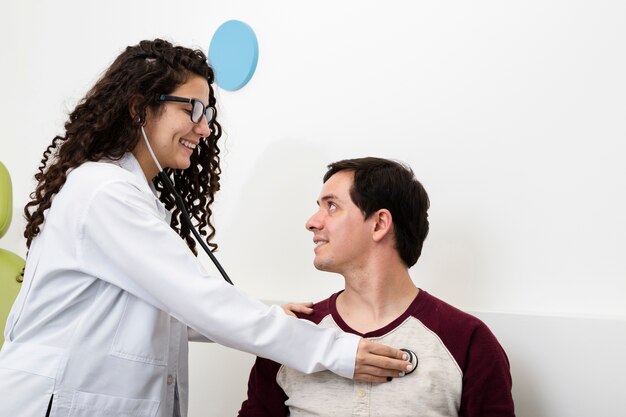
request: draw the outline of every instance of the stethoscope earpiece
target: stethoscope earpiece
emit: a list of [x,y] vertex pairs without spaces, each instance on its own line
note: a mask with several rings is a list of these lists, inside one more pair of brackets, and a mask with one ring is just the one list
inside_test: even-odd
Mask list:
[[412,363],[412,368],[410,371],[406,371],[403,376],[405,376],[410,374],[416,370],[418,365],[418,358],[416,354],[412,351],[408,349],[403,348],[399,350],[406,352],[409,356],[408,361]]

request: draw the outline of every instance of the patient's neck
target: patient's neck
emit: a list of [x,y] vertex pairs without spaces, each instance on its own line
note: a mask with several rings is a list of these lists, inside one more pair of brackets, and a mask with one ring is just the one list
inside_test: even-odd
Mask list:
[[337,310],[342,319],[353,329],[363,334],[382,328],[403,314],[418,294],[419,290],[414,284],[410,277],[406,268],[402,265],[394,270],[378,271],[362,271],[344,276],[346,284],[345,291],[341,293],[337,299]]

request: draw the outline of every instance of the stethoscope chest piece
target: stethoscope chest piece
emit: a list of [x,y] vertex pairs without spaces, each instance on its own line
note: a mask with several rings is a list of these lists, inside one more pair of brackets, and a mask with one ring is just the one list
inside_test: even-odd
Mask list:
[[416,354],[412,351],[408,349],[403,348],[399,350],[401,350],[407,353],[409,357],[408,361],[411,362],[412,366],[412,370],[405,372],[404,376],[408,375],[412,373],[417,369],[418,363],[418,358]]

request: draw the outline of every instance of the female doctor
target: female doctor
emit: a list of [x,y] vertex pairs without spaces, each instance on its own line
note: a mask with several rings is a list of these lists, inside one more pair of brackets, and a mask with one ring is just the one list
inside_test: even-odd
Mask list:
[[112,417],[167,417],[187,415],[187,344],[190,336],[204,337],[227,346],[269,358],[306,373],[327,369],[345,377],[378,383],[408,367],[403,352],[330,329],[322,329],[289,316],[278,306],[269,307],[252,299],[217,277],[207,275],[195,257],[195,243],[174,202],[174,197],[157,174],[161,165],[207,242],[214,236],[210,206],[219,187],[220,167],[218,140],[222,132],[215,118],[214,75],[202,51],[186,49],[158,39],[127,47],[69,116],[63,136],[56,136],[47,148],[35,178],[38,183],[25,209],[28,252],[23,284],[8,319],[0,359],[0,417]]

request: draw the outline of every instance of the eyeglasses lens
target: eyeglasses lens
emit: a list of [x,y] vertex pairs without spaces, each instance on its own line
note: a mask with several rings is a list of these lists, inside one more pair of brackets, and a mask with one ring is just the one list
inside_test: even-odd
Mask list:
[[195,123],[199,123],[203,115],[206,116],[207,123],[211,123],[213,118],[214,112],[213,108],[209,107],[205,109],[204,104],[198,101],[194,101],[193,105],[192,114],[192,121]]
[[205,113],[207,121],[209,124],[213,121],[214,115],[214,110],[212,107],[208,107]]

